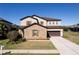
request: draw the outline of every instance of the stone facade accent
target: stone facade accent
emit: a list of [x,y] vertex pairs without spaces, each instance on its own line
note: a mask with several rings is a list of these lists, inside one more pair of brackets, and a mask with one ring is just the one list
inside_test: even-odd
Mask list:
[[[24,38],[29,39],[37,39],[35,40],[43,39],[47,39],[47,29],[38,25],[33,25],[29,27],[24,29]],[[38,30],[38,36],[33,36],[33,32],[32,31],[34,30]]]

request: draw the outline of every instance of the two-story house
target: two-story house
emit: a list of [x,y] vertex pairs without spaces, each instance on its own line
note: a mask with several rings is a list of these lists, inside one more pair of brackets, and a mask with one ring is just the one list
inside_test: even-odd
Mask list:
[[61,19],[50,18],[37,16],[38,15],[31,15],[33,16],[22,17],[24,18],[20,19],[20,26],[24,27],[19,30],[19,31],[22,35],[24,38],[29,39],[34,39],[32,40],[37,39],[37,40],[40,39],[47,39],[48,37],[55,36],[63,36],[63,30],[61,26],[60,25],[61,23]]

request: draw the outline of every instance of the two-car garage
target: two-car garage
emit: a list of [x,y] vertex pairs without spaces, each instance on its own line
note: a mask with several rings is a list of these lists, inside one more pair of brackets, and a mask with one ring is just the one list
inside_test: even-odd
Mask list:
[[48,37],[55,36],[63,36],[63,29],[52,29],[50,30],[49,28],[47,32],[48,36]]
[[61,35],[60,31],[48,31],[49,36],[61,36]]
[[48,26],[47,29],[48,27],[47,32],[47,37],[56,36],[63,36],[63,28],[60,26]]

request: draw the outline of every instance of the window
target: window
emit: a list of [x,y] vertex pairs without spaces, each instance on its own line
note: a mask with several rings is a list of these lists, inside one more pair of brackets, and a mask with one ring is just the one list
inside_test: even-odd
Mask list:
[[42,21],[39,23],[43,25],[43,21]]
[[54,20],[52,23],[54,24]]
[[51,24],[51,22],[48,23]]
[[27,25],[30,25],[31,23],[31,21],[27,21]]
[[38,30],[33,30],[32,32],[33,36],[38,36]]
[[57,20],[56,23],[57,24],[58,24]]

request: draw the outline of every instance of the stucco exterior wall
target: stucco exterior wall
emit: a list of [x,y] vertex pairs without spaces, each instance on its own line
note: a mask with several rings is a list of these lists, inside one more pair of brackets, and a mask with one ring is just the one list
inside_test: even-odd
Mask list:
[[[61,25],[61,21],[51,21],[47,21],[47,26],[60,26]],[[55,23],[57,22],[58,24]]]
[[20,25],[23,26],[27,26],[27,21],[31,21],[31,24],[36,23],[37,23],[37,20],[34,19],[30,17],[25,19],[21,21],[20,20]]
[[[31,27],[24,29],[24,38],[29,39],[47,39],[47,29],[42,27],[38,25],[32,25]],[[33,36],[33,32],[32,31],[34,30],[38,30],[38,36]]]
[[[42,20],[43,24],[43,26],[60,26],[61,25],[61,21],[47,21],[36,16],[33,16],[33,18],[30,17],[25,19],[21,21],[20,20],[21,26],[27,26],[27,21],[31,21],[33,23],[37,23],[37,20],[33,19],[34,18],[38,19],[40,25]],[[57,23],[57,24],[56,25],[56,23]]]
[[38,19],[38,20],[41,25],[41,20],[43,22],[43,26],[46,26],[47,25],[47,21],[38,17],[34,16],[32,17]]

